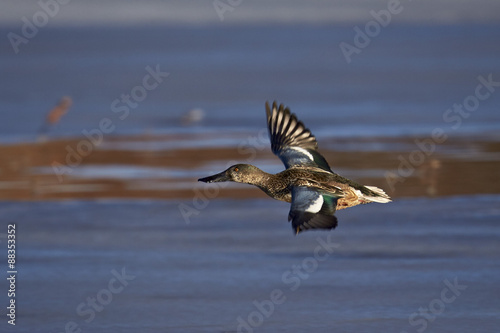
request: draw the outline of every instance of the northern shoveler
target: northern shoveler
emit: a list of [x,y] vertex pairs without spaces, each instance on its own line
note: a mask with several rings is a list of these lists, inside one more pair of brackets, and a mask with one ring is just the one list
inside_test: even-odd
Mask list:
[[266,101],[267,120],[272,152],[279,157],[287,169],[277,174],[269,174],[252,165],[246,164],[237,164],[218,174],[198,180],[206,183],[232,181],[254,185],[258,187],[271,197],[275,199],[291,203],[291,207],[288,218],[296,234],[309,229],[334,229],[338,223],[334,214],[337,210],[371,202],[386,203],[391,201],[390,197],[381,189],[373,186],[364,186],[334,173],[323,156],[318,151],[318,145],[316,139],[298,118],[281,104],[274,102],[271,109]]

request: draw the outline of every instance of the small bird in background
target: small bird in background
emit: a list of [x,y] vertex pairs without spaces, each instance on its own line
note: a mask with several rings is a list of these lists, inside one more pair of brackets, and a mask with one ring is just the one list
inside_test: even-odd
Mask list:
[[187,126],[196,124],[201,122],[205,117],[205,112],[203,109],[199,108],[193,108],[195,109],[191,109],[183,114],[181,118],[181,121],[182,125]]
[[42,125],[39,131],[39,139],[44,139],[50,129],[60,121],[63,116],[67,113],[72,105],[72,99],[68,96],[64,96],[54,108],[49,111],[45,119],[45,121]]
[[272,152],[279,157],[287,169],[277,174],[269,174],[252,165],[246,164],[237,164],[218,174],[198,180],[206,183],[232,181],[254,185],[258,187],[268,195],[275,199],[291,203],[288,220],[292,222],[292,228],[296,234],[308,229],[334,229],[337,225],[337,219],[334,214],[336,210],[372,202],[385,203],[391,202],[390,198],[382,189],[372,186],[365,186],[343,177],[333,172],[325,159],[318,151],[318,145],[316,139],[303,123],[282,104],[278,106],[275,101],[271,108],[266,101],[267,122]]

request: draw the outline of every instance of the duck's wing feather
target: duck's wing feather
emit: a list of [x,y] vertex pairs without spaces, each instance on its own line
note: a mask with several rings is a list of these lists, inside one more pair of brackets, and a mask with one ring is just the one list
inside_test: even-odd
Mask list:
[[294,232],[297,234],[302,231],[310,229],[334,229],[337,225],[337,219],[334,214],[336,209],[338,197],[330,195],[326,195],[321,193],[316,189],[303,186],[294,186],[292,189],[292,199],[291,208],[289,214],[289,221],[291,221]]
[[291,113],[289,109],[285,108],[283,104],[277,105],[276,100],[270,108],[268,101],[266,105],[267,120],[272,152],[279,157],[284,164],[286,168],[297,166],[308,166],[322,169],[331,172],[330,167],[324,157],[317,151],[318,145],[316,139],[312,134],[309,129],[305,127],[303,123],[297,119],[296,115]]

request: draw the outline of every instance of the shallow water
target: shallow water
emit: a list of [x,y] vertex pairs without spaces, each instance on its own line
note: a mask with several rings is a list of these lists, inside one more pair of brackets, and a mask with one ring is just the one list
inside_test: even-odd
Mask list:
[[[0,203],[1,231],[6,230],[6,223],[17,223],[18,265],[17,325],[13,330],[4,322],[4,330],[35,333],[43,322],[43,331],[62,332],[67,322],[73,321],[84,332],[233,332],[238,330],[238,317],[244,318],[256,332],[278,332],[314,330],[320,332],[404,332],[415,332],[427,324],[426,332],[494,332],[497,328],[500,290],[498,286],[500,243],[500,195],[401,200],[387,205],[374,204],[338,212],[340,226],[334,232],[307,232],[295,237],[286,219],[288,205],[272,200],[213,200],[187,223],[179,211],[179,203],[192,206],[192,202],[131,201],[8,203]],[[109,303],[106,294],[114,270],[121,273],[123,268],[128,279],[122,291],[113,294]],[[442,289],[448,288],[445,280],[459,285],[458,296],[448,303],[440,302]],[[91,308],[85,305],[88,297],[102,299],[104,306],[89,323]],[[421,307],[427,308],[430,304],[436,308],[427,317],[415,316],[412,327],[408,318]],[[281,291],[273,310],[269,304],[273,290]],[[265,306],[259,316],[254,301]],[[454,294],[445,291],[445,299],[451,299]],[[112,287],[117,288],[121,285],[114,281]],[[0,287],[6,289],[5,279]],[[318,249],[320,244],[331,244]]]
[[[98,128],[100,120],[105,117],[111,119],[115,128],[108,136],[127,133],[218,133],[254,135],[265,128],[264,101],[275,99],[290,106],[319,138],[430,135],[433,129],[442,127],[447,134],[462,136],[477,135],[498,138],[500,115],[497,109],[500,94],[494,92],[455,127],[457,121],[443,118],[446,110],[475,92],[479,76],[492,75],[494,81],[500,81],[500,28],[496,24],[412,25],[395,23],[389,26],[348,64],[339,47],[340,42],[353,43],[354,33],[351,25],[257,25],[117,27],[47,27],[28,43],[17,56],[6,43],[0,50],[0,69],[2,73],[0,84],[0,137],[1,141],[34,140],[47,112],[66,94],[73,99],[73,105],[58,125],[49,132],[50,136],[82,136],[82,131]],[[124,111],[114,112],[111,103],[142,83],[148,66],[170,74],[137,105],[128,108],[129,114],[123,119]],[[193,126],[182,126],[182,118],[187,111],[196,108],[204,109],[204,119]],[[215,146],[231,142],[231,138],[223,138],[202,143]],[[2,26],[0,35],[5,35],[17,26]]]
[[[0,332],[302,332],[497,332],[500,315],[499,259],[500,249],[498,170],[500,132],[499,91],[495,91],[457,125],[445,117],[446,110],[474,93],[480,75],[500,82],[500,34],[497,4],[479,2],[412,4],[347,64],[338,46],[342,42],[353,43],[353,26],[365,24],[370,10],[385,7],[386,1],[363,2],[335,8],[334,2],[314,3],[325,10],[303,11],[303,2],[286,3],[292,11],[282,11],[279,0],[264,8],[261,2],[245,2],[224,23],[219,22],[210,2],[160,2],[105,2],[72,2],[15,55],[6,37],[0,40],[0,187],[3,200],[0,204],[0,261],[5,264],[7,223],[17,223],[17,326],[8,326],[5,306],[0,308]],[[440,128],[451,138],[395,189],[393,204],[373,204],[338,212],[339,228],[332,232],[307,232],[295,237],[286,219],[290,207],[234,184],[206,201],[195,194],[208,189],[194,181],[199,177],[222,170],[230,159],[250,159],[235,148],[248,143],[257,153],[250,161],[270,172],[282,170],[282,164],[270,154],[265,128],[264,101],[275,99],[290,106],[318,138],[320,146],[338,173],[388,189],[384,172],[397,170],[402,157],[417,149],[413,137],[430,138],[433,129]],[[115,128],[62,182],[55,177],[51,162],[64,162],[66,145],[76,145],[86,131],[95,130],[103,118],[110,118]],[[142,83],[147,66],[158,66],[170,75],[123,119],[111,109],[113,101]],[[38,10],[34,2],[16,0],[1,8],[0,36],[20,30],[20,18]],[[69,113],[38,142],[39,130],[48,111],[66,94],[74,101]],[[187,125],[184,120],[188,110],[202,108],[204,119]],[[1,304],[7,304],[7,284],[4,278],[0,283]],[[162,14],[166,4],[177,11]]]

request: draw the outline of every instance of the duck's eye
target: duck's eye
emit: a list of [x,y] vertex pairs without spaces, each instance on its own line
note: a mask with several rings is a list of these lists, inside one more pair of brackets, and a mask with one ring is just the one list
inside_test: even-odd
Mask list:
[[239,168],[237,167],[235,167],[234,170],[235,172],[239,172]]

